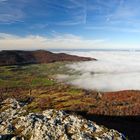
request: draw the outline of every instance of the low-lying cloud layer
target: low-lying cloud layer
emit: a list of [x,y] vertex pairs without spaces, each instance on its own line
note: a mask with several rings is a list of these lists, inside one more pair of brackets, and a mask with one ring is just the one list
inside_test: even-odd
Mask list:
[[74,54],[82,56],[88,56],[93,57],[98,59],[98,61],[82,62],[73,64],[66,66],[73,70],[79,72],[79,74],[75,75],[59,75],[59,79],[63,80],[73,85],[75,85],[82,88],[95,90],[102,91],[109,91],[130,90],[140,90],[140,52],[106,52],[108,51],[101,52],[97,51],[91,52],[68,52],[66,53]]

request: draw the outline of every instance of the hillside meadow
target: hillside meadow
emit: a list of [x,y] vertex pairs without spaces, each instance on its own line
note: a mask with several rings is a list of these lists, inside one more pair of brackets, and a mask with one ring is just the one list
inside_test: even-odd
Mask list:
[[32,102],[26,107],[29,112],[36,111],[41,111],[49,108],[53,108],[62,110],[75,111],[84,111],[89,114],[114,115],[120,116],[135,115],[140,115],[140,106],[139,104],[140,100],[140,96],[139,91],[129,91],[107,92],[99,92],[92,90],[87,90],[73,86],[57,80],[56,78],[58,74],[70,74],[74,73],[65,65],[73,63],[71,62],[54,62],[56,63],[42,64],[27,65],[17,66],[0,66],[0,101],[4,100],[6,98],[13,97],[23,102],[30,101]]

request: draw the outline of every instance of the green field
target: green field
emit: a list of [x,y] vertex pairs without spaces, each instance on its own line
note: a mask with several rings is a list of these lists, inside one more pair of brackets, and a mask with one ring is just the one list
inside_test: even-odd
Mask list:
[[87,102],[87,99],[85,95],[85,90],[74,87],[70,85],[68,85],[62,82],[58,82],[55,78],[57,74],[75,74],[65,65],[71,63],[65,62],[57,62],[55,63],[43,64],[39,64],[20,66],[6,66],[0,67],[0,89],[6,89],[5,91],[1,90],[0,94],[1,96],[1,100],[5,99],[6,98],[13,97],[20,101],[25,101],[25,103],[28,98],[32,98],[33,100],[27,107],[27,111],[36,112],[49,108],[62,109],[70,110],[73,109],[78,109],[76,108],[82,109],[85,105],[87,109],[91,104],[92,106],[92,101]]
[[19,87],[26,88],[42,86],[49,86],[55,84],[55,81],[53,77],[57,74],[61,74],[68,73],[69,70],[65,67],[66,62],[60,63],[62,62],[55,62],[57,63],[43,64],[28,65],[24,66],[6,66],[0,67],[0,88],[4,88],[4,87],[8,88]]

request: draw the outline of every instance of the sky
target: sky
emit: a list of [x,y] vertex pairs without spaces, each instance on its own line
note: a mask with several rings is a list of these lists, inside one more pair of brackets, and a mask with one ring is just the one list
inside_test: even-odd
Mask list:
[[0,50],[23,49],[29,50],[36,49],[54,49],[52,48],[61,49],[140,49],[140,0],[0,0]]

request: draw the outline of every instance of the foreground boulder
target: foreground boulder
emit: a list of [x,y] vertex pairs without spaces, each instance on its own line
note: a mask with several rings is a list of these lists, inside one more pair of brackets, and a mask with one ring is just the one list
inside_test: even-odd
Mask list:
[[63,111],[59,111],[51,109],[50,110],[46,110],[39,114],[35,113],[27,113],[25,109],[26,105],[21,104],[14,99],[7,99],[1,104],[0,123],[0,140],[31,140],[123,140],[123,135],[117,131],[108,129],[102,126],[98,126],[96,123],[89,121],[79,116],[73,115],[68,114]]

